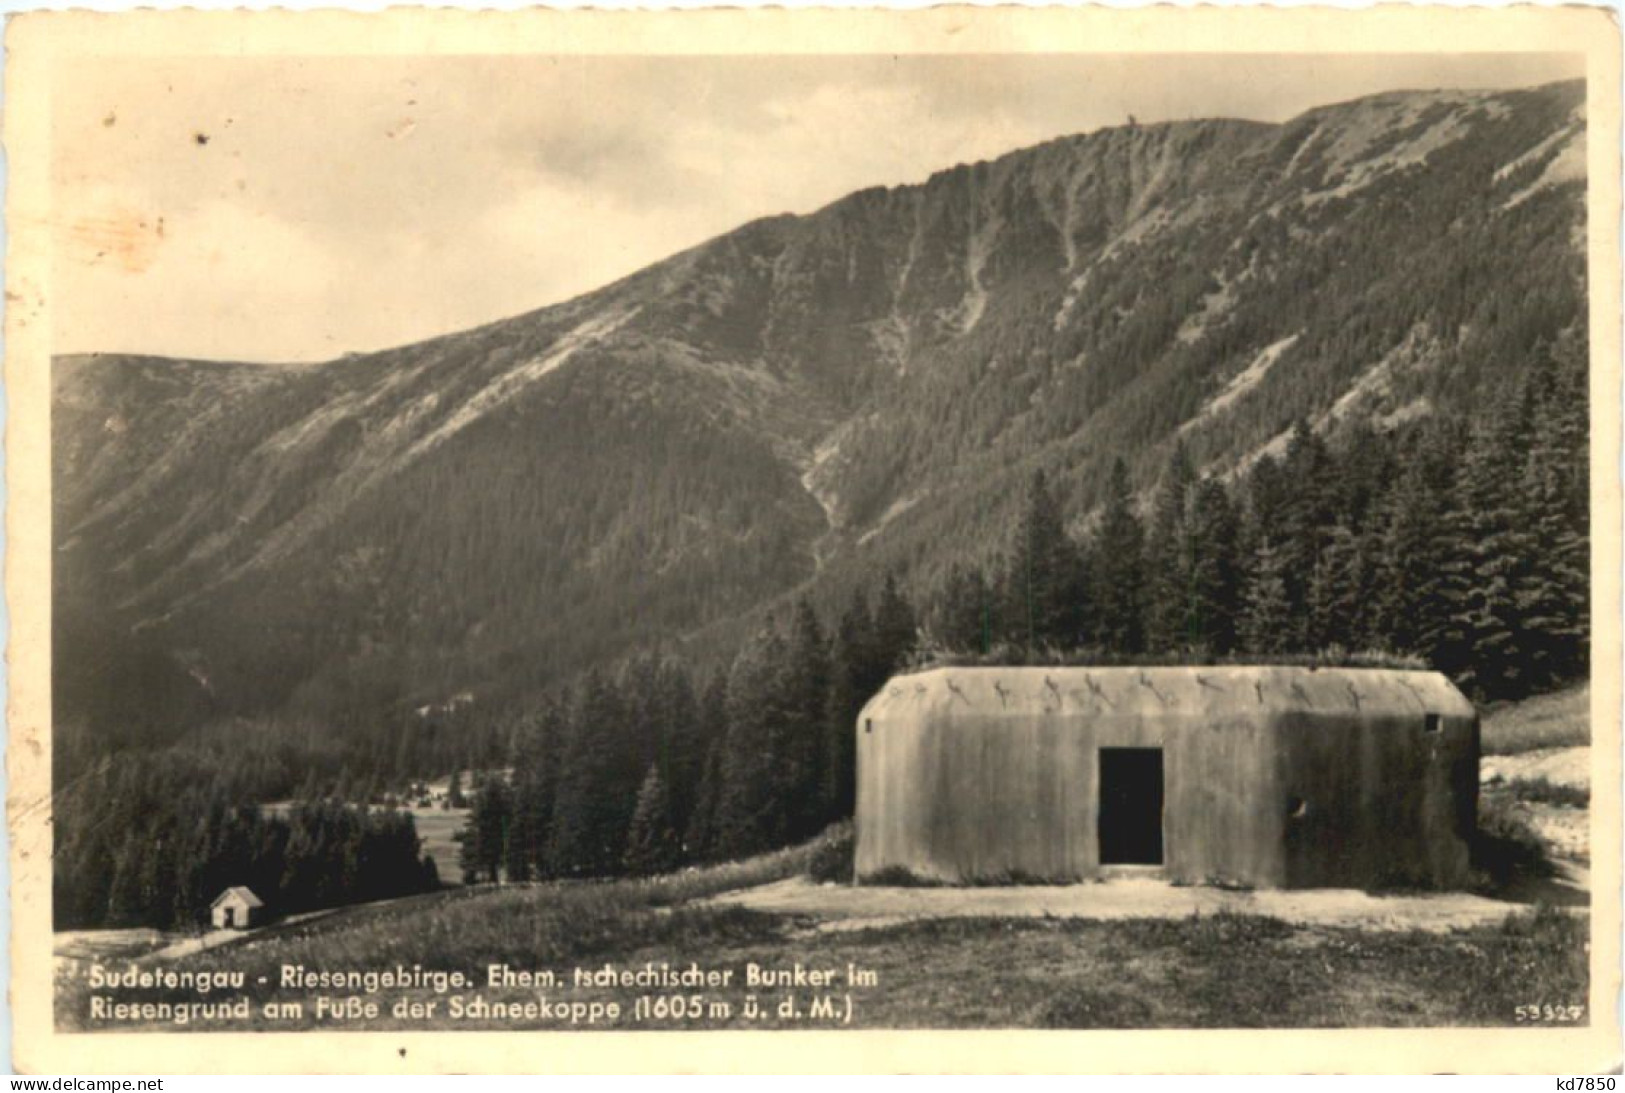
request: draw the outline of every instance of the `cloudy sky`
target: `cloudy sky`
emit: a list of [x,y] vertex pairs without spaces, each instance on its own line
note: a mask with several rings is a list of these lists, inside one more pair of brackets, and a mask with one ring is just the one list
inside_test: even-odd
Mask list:
[[58,72],[53,101],[54,340],[56,352],[121,351],[252,360],[311,361],[404,343],[563,300],[760,215],[810,211],[859,187],[921,181],[934,171],[1067,134],[1120,124],[1211,115],[1281,121],[1307,108],[1391,88],[1516,87],[1582,75],[1579,57],[1481,54],[1367,57],[1095,56],[332,58],[108,62]]

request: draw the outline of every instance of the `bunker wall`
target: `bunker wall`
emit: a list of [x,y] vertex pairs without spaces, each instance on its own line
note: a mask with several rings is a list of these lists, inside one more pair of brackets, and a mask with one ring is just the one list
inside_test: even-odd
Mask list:
[[1169,736],[1164,752],[1167,777],[1164,815],[1167,875],[1176,882],[1192,884],[1230,884],[1262,887],[1286,884],[1286,865],[1282,840],[1282,814],[1259,803],[1279,798],[1278,769],[1271,748],[1275,737],[1269,722],[1253,717],[1232,716],[1208,721],[1184,721]]
[[1088,806],[1095,774],[1071,724],[1041,716],[1013,716],[991,726],[976,718],[930,716],[865,718],[858,742],[858,811],[863,835],[858,839],[856,869],[861,878],[893,867],[919,877],[951,882],[1033,879],[1074,880],[1084,877],[1093,852],[1094,818]]
[[1063,883],[1099,875],[1097,822],[1100,806],[1100,748],[1161,748],[1164,774],[1163,820],[1165,867],[1169,877],[1186,883],[1284,884],[1281,815],[1257,807],[1262,796],[1274,800],[1277,775],[1268,725],[1239,718],[1223,721],[1154,719],[1135,712],[1123,716],[1087,718],[1074,714],[953,715],[941,710],[921,710],[911,716],[865,718],[859,735],[857,874],[864,878],[894,867],[917,877],[955,883],[1030,879]]
[[1475,831],[1478,772],[1478,727],[1476,717],[1426,715],[1419,713],[1378,717],[1283,715],[1276,732],[1286,822],[1283,843],[1286,866],[1281,884],[1291,887],[1457,887],[1470,881],[1470,845]]

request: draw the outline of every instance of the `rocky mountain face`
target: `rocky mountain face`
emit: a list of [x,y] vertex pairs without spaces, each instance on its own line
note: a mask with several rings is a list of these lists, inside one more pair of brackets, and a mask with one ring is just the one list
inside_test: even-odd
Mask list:
[[1517,92],[1397,92],[1313,111],[1281,126],[1220,119],[1100,130],[939,173],[920,185],[861,191],[813,214],[760,220],[579,299],[432,341],[302,368],[96,355],[54,361],[57,717],[115,740],[161,738],[215,715],[263,711],[313,714],[333,723],[398,717],[465,692],[496,703],[649,643],[702,641],[799,589],[824,597],[886,567],[925,581],[958,556],[988,556],[1003,546],[1021,484],[1040,466],[1063,488],[1072,520],[1086,521],[1115,455],[1149,488],[1177,440],[1211,473],[1227,473],[1279,448],[1297,418],[1331,434],[1360,423],[1391,430],[1425,414],[1473,414],[1542,342],[1584,322],[1584,88],[1579,82]]

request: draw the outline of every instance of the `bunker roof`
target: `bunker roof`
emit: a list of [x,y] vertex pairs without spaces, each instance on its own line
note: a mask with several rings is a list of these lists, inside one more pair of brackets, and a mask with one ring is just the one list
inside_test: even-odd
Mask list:
[[947,667],[893,677],[865,706],[861,717],[907,716],[927,712],[942,715],[1026,716],[1045,713],[1178,718],[1244,717],[1250,714],[1300,713],[1359,716],[1428,715],[1474,717],[1474,707],[1442,674],[1430,671],[1388,669],[1249,666],[1180,667]]

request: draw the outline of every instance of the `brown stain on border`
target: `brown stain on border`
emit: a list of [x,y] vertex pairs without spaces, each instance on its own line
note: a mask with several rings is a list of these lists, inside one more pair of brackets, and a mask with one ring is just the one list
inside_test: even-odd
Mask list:
[[129,273],[141,273],[152,265],[165,238],[166,226],[163,217],[151,218],[140,214],[120,211],[112,214],[80,217],[67,224],[64,229],[66,255],[72,260],[88,265],[113,265]]

